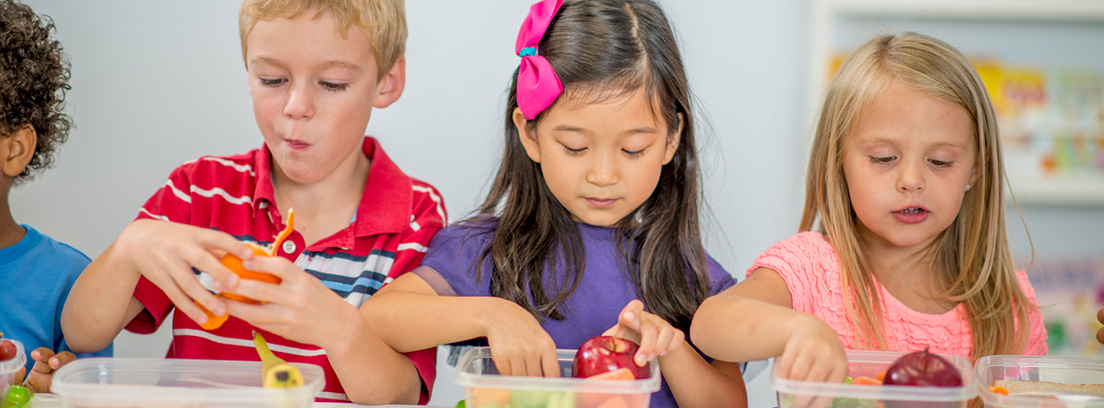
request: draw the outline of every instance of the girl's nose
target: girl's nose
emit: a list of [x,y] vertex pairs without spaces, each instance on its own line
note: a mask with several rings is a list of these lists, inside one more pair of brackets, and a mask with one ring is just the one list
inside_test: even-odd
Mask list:
[[287,116],[294,119],[307,118],[313,116],[313,98],[312,91],[307,87],[290,87],[288,99],[283,112]]
[[898,175],[897,186],[898,189],[904,192],[918,192],[923,190],[925,186],[925,182],[923,176],[921,168],[922,164],[903,163],[900,167],[901,171]]
[[600,186],[606,186],[616,184],[619,180],[619,170],[617,164],[616,159],[606,154],[596,155],[587,173],[587,182]]

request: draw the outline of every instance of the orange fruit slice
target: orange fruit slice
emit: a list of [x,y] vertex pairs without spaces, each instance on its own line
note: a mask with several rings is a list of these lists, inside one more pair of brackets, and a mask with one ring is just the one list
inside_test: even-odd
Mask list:
[[1004,395],[1009,395],[1009,390],[1003,387],[999,386],[989,386],[988,388],[991,392]]
[[586,377],[586,379],[591,380],[626,380],[631,381],[636,380],[632,373],[630,369],[626,368],[622,368],[617,370],[607,372]]
[[218,328],[230,318],[228,313],[221,316],[216,316],[197,302],[195,304],[207,315],[208,319],[206,323],[200,325],[202,329],[210,331]]
[[860,376],[855,378],[851,384],[860,385],[882,385],[883,382],[871,377]]
[[[240,277],[240,278],[261,281],[269,283],[278,284],[281,280],[273,275],[265,273],[250,271],[243,268],[241,259],[231,254],[226,254],[220,260],[221,263]],[[262,247],[251,243],[249,244],[255,256],[275,256],[276,251],[293,230],[294,220],[294,209],[289,209],[287,224],[283,230],[279,233],[273,243],[267,247]],[[231,293],[221,293],[225,298],[251,304],[258,303],[252,299]]]
[[[226,254],[220,259],[221,263],[241,278],[266,282],[276,284],[280,283],[281,279],[271,274],[251,271],[244,269],[240,258],[230,254]],[[294,223],[294,209],[289,209],[287,224],[269,247],[263,247],[250,243],[249,244],[255,256],[275,256],[275,251],[292,232]],[[208,331],[217,329],[229,319],[229,313],[222,316],[216,316],[197,302],[195,304],[201,308],[208,318],[207,322],[199,326]],[[257,303],[255,300],[231,293],[223,292],[217,296],[251,304]]]

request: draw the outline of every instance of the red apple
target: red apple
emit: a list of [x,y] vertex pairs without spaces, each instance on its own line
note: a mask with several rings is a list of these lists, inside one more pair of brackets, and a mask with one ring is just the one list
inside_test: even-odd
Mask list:
[[927,349],[907,354],[899,358],[887,369],[884,380],[884,385],[932,386],[939,387],[959,387],[963,385],[963,379],[957,368],[949,361],[933,353],[929,353]]
[[596,336],[583,343],[579,348],[574,358],[573,376],[577,378],[584,378],[624,368],[630,370],[636,379],[650,378],[650,374],[647,365],[641,367],[636,365],[634,357],[640,346],[630,341],[612,336]]
[[[950,362],[942,357],[930,352],[925,347],[925,350],[906,354],[897,359],[886,371],[884,379],[884,385],[920,386],[934,387],[963,387],[963,378],[957,368]],[[961,406],[960,401],[917,401],[885,400],[885,408],[956,408]]]

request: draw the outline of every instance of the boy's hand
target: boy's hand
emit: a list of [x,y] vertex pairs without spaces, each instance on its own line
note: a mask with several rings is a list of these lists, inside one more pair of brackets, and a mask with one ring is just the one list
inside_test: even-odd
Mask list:
[[162,290],[178,309],[190,318],[201,324],[206,321],[207,316],[195,303],[199,303],[216,315],[223,315],[227,311],[224,303],[199,283],[192,269],[197,269],[206,273],[225,288],[237,288],[239,277],[219,262],[220,257],[226,253],[233,253],[245,260],[253,255],[247,245],[226,233],[193,226],[156,220],[137,220],[119,235],[120,255],[126,257],[143,276]]
[[272,274],[281,280],[278,284],[246,279],[239,280],[237,289],[230,290],[222,286],[221,282],[213,282],[213,288],[222,291],[226,291],[252,299],[259,303],[251,304],[229,300],[225,302],[229,313],[263,330],[268,331],[295,342],[314,345],[332,352],[354,344],[347,334],[350,322],[364,319],[357,309],[312,275],[302,270],[286,259],[278,256],[256,256],[243,261],[243,268],[250,271]]
[[503,307],[496,309],[495,316],[488,316],[486,334],[493,361],[501,374],[506,376],[559,377],[561,374],[554,341],[532,314],[517,304],[503,299]]
[[829,382],[843,383],[848,373],[848,365],[842,344],[834,330],[822,321],[812,316],[804,315],[794,321],[791,333],[781,355],[775,361],[780,377],[798,381]]
[[50,349],[45,347],[40,347],[31,352],[30,357],[35,362],[30,372],[24,380],[22,369],[17,374],[14,383],[20,383],[34,393],[48,393],[50,390],[53,372],[68,363],[75,360],[76,356],[67,350],[56,354]]
[[633,362],[642,367],[659,356],[664,356],[676,350],[685,343],[685,334],[680,330],[672,326],[664,319],[651,313],[644,311],[643,303],[639,300],[634,299],[625,306],[618,316],[618,323],[602,334],[609,335],[632,341],[640,345]]

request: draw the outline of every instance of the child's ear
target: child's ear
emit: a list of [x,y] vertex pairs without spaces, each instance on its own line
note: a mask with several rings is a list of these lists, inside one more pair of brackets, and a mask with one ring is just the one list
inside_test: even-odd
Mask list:
[[3,175],[9,177],[14,177],[22,173],[33,157],[36,149],[37,138],[37,134],[34,128],[29,124],[21,127],[14,131],[11,135],[0,137],[0,152],[4,153],[2,169]]
[[534,132],[531,132],[526,119],[520,108],[516,108],[513,112],[512,117],[516,129],[518,130],[519,138],[525,149],[527,154],[531,160],[537,163],[541,162],[539,143]]
[[678,124],[677,128],[674,132],[669,134],[666,149],[664,155],[664,159],[662,163],[664,166],[670,162],[677,151],[681,138],[684,125],[684,116],[682,113],[678,113]]
[[399,99],[405,87],[405,57],[400,56],[395,62],[390,71],[382,77],[377,85],[377,94],[375,98],[373,106],[381,109],[387,107]]

